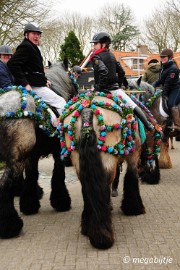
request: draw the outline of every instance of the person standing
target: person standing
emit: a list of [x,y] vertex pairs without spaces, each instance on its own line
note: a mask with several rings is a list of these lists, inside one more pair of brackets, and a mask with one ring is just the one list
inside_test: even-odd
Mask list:
[[43,63],[43,59],[40,51],[38,47],[39,45],[42,32],[39,27],[38,27],[33,24],[29,23],[25,25],[24,32],[24,39],[20,45],[17,48],[11,59],[7,63],[8,67],[13,75],[15,79],[16,84],[24,86],[27,90],[31,91],[32,90],[39,96],[48,104],[56,108],[60,116],[63,110],[66,103],[65,99],[61,97],[49,88],[50,87],[50,83],[47,79],[45,75]]
[[170,49],[166,48],[161,51],[160,56],[162,67],[159,79],[152,84],[155,88],[162,84],[162,100],[167,103],[169,109],[170,115],[172,119],[174,124],[172,132],[168,135],[175,136],[180,135],[180,112],[178,106],[180,102],[180,78],[179,80],[180,71],[177,65],[173,59],[173,51]]
[[161,65],[157,59],[151,59],[148,63],[147,69],[145,71],[142,77],[142,81],[144,81],[150,84],[151,84],[157,80],[159,79],[160,69],[161,69]]
[[80,76],[81,76],[82,70],[80,66],[76,65],[74,66],[73,66],[69,73],[69,76],[72,82],[72,93],[70,98],[72,98],[74,96],[78,95],[78,93],[79,85],[77,81]]
[[12,56],[13,53],[11,47],[7,45],[1,45],[0,48],[0,88],[8,87],[13,85],[14,79],[10,71],[7,66],[7,63]]

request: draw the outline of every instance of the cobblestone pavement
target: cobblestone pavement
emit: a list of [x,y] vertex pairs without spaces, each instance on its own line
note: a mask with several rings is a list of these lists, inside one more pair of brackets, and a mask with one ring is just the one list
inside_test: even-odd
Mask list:
[[[81,235],[80,230],[80,219],[83,206],[80,183],[78,182],[73,167],[66,168],[67,184],[72,200],[72,208],[69,212],[63,213],[57,213],[51,208],[49,203],[50,187],[50,177],[52,169],[52,158],[47,159],[40,161],[40,183],[43,188],[45,193],[41,203],[41,208],[39,214],[31,216],[25,216],[20,214],[24,221],[24,226],[20,237],[6,240],[0,240],[0,270],[110,270],[133,269],[141,270],[146,269],[154,270],[158,269],[162,270],[167,269],[176,270],[180,269],[180,162],[180,142],[175,142],[175,150],[170,150],[173,163],[173,169],[161,170],[161,181],[159,185],[149,185],[141,184],[140,188],[143,201],[146,208],[146,214],[135,217],[128,217],[123,215],[119,210],[120,202],[122,195],[122,181],[120,182],[119,191],[119,196],[112,199],[114,208],[112,214],[116,240],[114,245],[111,249],[104,251],[94,249],[90,244],[87,238]],[[17,209],[19,200],[15,197],[15,202]]]

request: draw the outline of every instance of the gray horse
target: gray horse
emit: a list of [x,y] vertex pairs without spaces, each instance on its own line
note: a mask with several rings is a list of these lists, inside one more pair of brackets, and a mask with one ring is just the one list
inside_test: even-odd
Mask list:
[[[46,105],[35,95],[28,93],[19,87],[12,87],[12,89],[0,90],[0,158],[6,162],[6,166],[3,174],[0,180],[0,238],[9,238],[17,236],[20,232],[23,226],[23,220],[19,217],[14,205],[14,192],[16,181],[23,177],[23,171],[25,176],[22,191],[20,197],[20,211],[27,215],[36,214],[41,206],[39,201],[42,196],[42,191],[38,184],[38,162],[40,158],[52,154],[54,159],[54,168],[51,181],[51,189],[50,202],[52,207],[57,211],[66,211],[70,210],[71,200],[65,184],[65,174],[64,165],[59,156],[60,149],[58,136],[50,136],[49,127],[54,132],[50,124],[50,117]],[[56,89],[56,93],[68,100],[72,89],[71,81],[61,62],[48,70],[47,77],[52,81],[52,89]]]

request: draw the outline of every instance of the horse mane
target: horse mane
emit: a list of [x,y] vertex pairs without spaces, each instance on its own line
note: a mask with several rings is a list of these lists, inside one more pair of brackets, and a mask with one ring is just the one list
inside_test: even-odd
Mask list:
[[67,72],[65,71],[64,66],[62,62],[59,62],[52,64],[48,70],[46,72],[47,79],[51,82],[51,89],[59,95],[61,96],[67,101],[70,97],[72,90],[72,83],[69,77]]
[[155,90],[153,86],[150,84],[146,82],[141,80],[141,78],[131,78],[129,79],[129,78],[127,79],[128,83],[128,87],[132,89],[138,89],[140,86],[141,90],[143,90],[150,93],[150,94],[154,94]]

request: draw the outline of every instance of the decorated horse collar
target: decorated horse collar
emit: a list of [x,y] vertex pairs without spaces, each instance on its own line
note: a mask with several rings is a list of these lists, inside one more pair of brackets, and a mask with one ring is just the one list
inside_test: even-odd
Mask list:
[[[29,91],[25,88],[21,86],[9,86],[2,89],[0,89],[0,96],[3,94],[13,90],[19,92],[20,94],[20,107],[15,111],[9,111],[2,115],[0,115],[0,120],[6,119],[23,118],[28,118],[36,120],[39,125],[39,129],[40,127],[47,136],[51,137],[59,135],[58,134],[51,124],[51,114],[50,114],[48,105],[33,91]],[[27,105],[27,96],[28,94],[33,97],[35,104],[36,110],[35,112],[29,111],[26,109]]]
[[[114,96],[110,93],[98,92],[94,92],[90,91],[79,94],[79,96],[73,98],[65,105],[65,109],[62,116],[60,118],[60,124],[58,128],[60,132],[61,152],[61,159],[63,160],[74,150],[78,150],[78,143],[75,137],[75,123],[80,116],[81,112],[84,108],[90,108],[93,112],[97,119],[100,133],[100,135],[97,141],[97,148],[104,152],[110,153],[116,156],[128,155],[130,153],[134,152],[135,148],[135,144],[134,140],[136,135],[136,121],[132,113],[132,109],[126,105],[126,100],[123,100],[121,96]],[[97,107],[99,107],[116,112],[121,115],[122,119],[122,123],[117,123],[113,125],[107,125],[105,124],[103,116],[100,111]],[[114,130],[121,130],[122,138],[115,146],[109,146],[105,145],[106,137],[107,133]],[[83,127],[83,132],[84,136],[88,136],[89,128],[90,127],[89,122],[85,122]],[[114,103],[106,102],[103,100],[97,101],[95,97],[105,97],[114,101]],[[64,133],[67,132],[70,142],[70,147],[66,146],[65,138]],[[71,114],[72,114],[71,120],[69,125],[64,123],[64,119]]]

